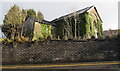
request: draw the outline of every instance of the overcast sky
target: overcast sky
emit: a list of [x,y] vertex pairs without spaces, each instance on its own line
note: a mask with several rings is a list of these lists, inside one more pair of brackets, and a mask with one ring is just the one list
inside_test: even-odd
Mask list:
[[4,18],[4,15],[7,13],[11,6],[15,5],[14,4],[18,5],[22,10],[22,8],[27,9],[35,9],[33,10],[38,11],[40,10],[43,14],[45,19],[49,21],[50,21],[54,19],[67,14],[81,9],[87,7],[94,5],[95,5],[97,9],[99,14],[103,21],[103,28],[104,30],[113,29],[118,29],[118,2],[6,2],[2,3],[2,19],[0,19],[1,22]]

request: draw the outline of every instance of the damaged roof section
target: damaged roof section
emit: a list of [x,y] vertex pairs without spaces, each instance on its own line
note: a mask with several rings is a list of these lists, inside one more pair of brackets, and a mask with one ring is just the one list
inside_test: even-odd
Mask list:
[[31,23],[38,22],[42,24],[45,24],[55,26],[59,26],[53,22],[52,22],[45,20],[41,20],[31,16],[30,17],[29,16],[24,24],[25,24],[29,23],[27,24]]

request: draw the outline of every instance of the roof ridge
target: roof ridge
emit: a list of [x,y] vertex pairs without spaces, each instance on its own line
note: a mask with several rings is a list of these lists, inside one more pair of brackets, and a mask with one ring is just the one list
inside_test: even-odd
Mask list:
[[50,22],[53,22],[57,20],[63,19],[64,17],[68,17],[68,16],[73,14],[76,13],[83,13],[89,10],[90,8],[95,7],[93,4],[92,6],[86,7],[82,9],[78,10],[74,12],[72,12],[68,14],[62,16],[58,18],[56,18]]

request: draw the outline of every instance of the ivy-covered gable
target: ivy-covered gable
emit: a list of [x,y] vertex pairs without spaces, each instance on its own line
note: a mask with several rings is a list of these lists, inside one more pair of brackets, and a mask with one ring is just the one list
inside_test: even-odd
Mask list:
[[53,38],[66,40],[71,39],[77,39],[75,40],[84,39],[90,39],[91,37],[98,38],[103,36],[102,33],[103,32],[102,27],[102,21],[96,10],[97,9],[93,6],[91,6],[73,13],[69,14],[65,16],[63,16],[57,19],[56,19],[52,21],[60,26],[58,27],[57,27],[54,29],[55,33],[54,32],[55,37]]

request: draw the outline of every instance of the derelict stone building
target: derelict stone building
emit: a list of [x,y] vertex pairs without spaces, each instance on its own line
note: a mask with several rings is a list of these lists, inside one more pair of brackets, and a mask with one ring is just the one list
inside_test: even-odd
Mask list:
[[[28,39],[31,40],[36,40],[32,38],[36,35],[34,34],[38,34],[41,32],[40,27],[41,29],[41,24],[51,25],[54,26],[58,26],[56,25],[55,24],[45,20],[42,20],[42,21],[34,17],[30,17],[32,16],[28,17],[23,25],[22,30],[22,36],[30,38]],[[41,35],[37,35],[39,36]]]
[[[75,12],[71,13],[67,15],[63,16],[51,21],[51,22],[44,20],[40,21],[40,20],[33,17],[29,17],[26,21],[23,26],[22,33],[22,35],[26,37],[30,37],[30,39],[31,41],[34,36],[34,33],[40,33],[40,28],[43,28],[39,26],[41,25],[39,24],[43,24],[52,25],[54,27],[51,31],[50,34],[53,36],[49,36],[53,39],[51,40],[59,40],[57,39],[61,40],[76,39],[76,40],[83,39],[90,39],[92,37],[97,38],[102,37],[103,33],[102,35],[103,32],[102,27],[102,21],[100,16],[95,6],[92,6],[85,8]],[[36,22],[38,23],[35,23]]]
[[92,6],[85,8],[75,12],[69,14],[58,18],[52,21],[53,22],[57,24],[58,25],[60,26],[54,28],[52,31],[53,35],[52,34],[53,38],[64,39],[64,40],[71,39],[87,39],[93,37],[97,38],[102,37],[102,31],[103,33],[102,26],[102,21],[100,16],[95,6]]

